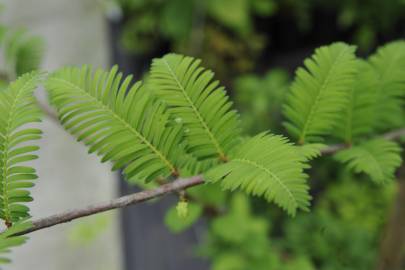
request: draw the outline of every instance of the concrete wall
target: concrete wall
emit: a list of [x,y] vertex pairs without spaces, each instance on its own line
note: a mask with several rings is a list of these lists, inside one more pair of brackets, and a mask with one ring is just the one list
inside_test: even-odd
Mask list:
[[[63,65],[71,64],[76,65],[85,63],[104,67],[108,66],[108,47],[105,23],[99,1],[93,0],[6,0],[4,4],[5,8],[1,17],[2,21],[14,27],[21,26],[28,28],[31,32],[44,37],[47,47],[46,54],[43,66],[45,70],[51,71]],[[111,172],[109,164],[100,164],[99,158],[94,155],[88,155],[85,147],[77,142],[56,123],[46,118],[40,127],[44,130],[44,136],[40,143],[41,148],[39,160],[33,165],[38,169],[39,179],[32,192],[35,200],[31,205],[33,218],[45,216],[65,210],[86,205],[93,202],[105,201],[117,196],[117,176]],[[5,268],[12,270],[34,269],[49,270],[79,269],[88,270],[94,269],[101,270],[117,270],[122,269],[121,246],[119,239],[118,213],[113,213],[107,216],[108,222],[104,224],[105,230],[95,240],[83,245],[71,240],[73,231],[78,231],[77,225],[86,223],[86,220],[63,225],[31,234],[29,243],[15,250],[12,255],[13,263]],[[39,96],[44,100],[44,93],[40,91]]]

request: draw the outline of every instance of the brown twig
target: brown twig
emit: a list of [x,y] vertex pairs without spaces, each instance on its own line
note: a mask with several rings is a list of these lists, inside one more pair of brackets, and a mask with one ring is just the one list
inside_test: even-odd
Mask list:
[[[139,203],[159,197],[169,193],[177,192],[205,183],[201,175],[185,179],[179,179],[172,182],[166,183],[154,189],[142,191],[114,199],[108,202],[91,205],[84,208],[76,209],[53,215],[45,218],[34,220],[31,228],[18,234],[21,235],[27,234],[41,229],[72,221],[72,220],[114,209],[121,208]],[[337,145],[332,145],[325,148],[320,153],[324,155],[332,154],[347,147],[346,145],[339,144]],[[381,137],[392,140],[405,136],[405,128],[404,128],[386,134]]]
[[107,211],[132,205],[156,198],[166,194],[189,188],[204,183],[202,176],[195,176],[187,179],[179,179],[154,189],[142,191],[114,199],[108,202],[91,205],[84,208],[70,210],[63,213],[52,215],[51,216],[33,221],[30,229],[21,232],[17,235],[22,235],[60,224],[69,222],[76,219]]
[[383,135],[383,138],[390,140],[394,140],[398,139],[402,137],[405,137],[405,128],[401,128],[403,129],[398,129],[387,133]]
[[321,155],[330,155],[335,153],[348,147],[347,145],[343,144],[334,144],[336,145],[331,145],[326,147],[326,148],[321,149]]
[[[402,137],[405,137],[405,128],[401,128],[384,134],[381,137],[388,140],[396,140]],[[321,150],[321,154],[324,155],[328,155],[333,154],[339,151],[349,147],[348,145],[344,144],[334,144],[336,145],[331,145]]]

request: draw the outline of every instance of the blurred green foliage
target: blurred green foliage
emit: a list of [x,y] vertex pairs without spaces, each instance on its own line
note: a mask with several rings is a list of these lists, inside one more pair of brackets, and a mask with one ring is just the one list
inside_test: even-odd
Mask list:
[[[133,53],[140,55],[151,55],[160,54],[162,50],[169,50],[203,58],[208,67],[214,68],[219,77],[224,80],[235,75],[254,70],[264,52],[273,43],[278,41],[273,38],[274,31],[281,31],[280,27],[288,26],[290,30],[295,29],[299,30],[299,35],[304,36],[309,33],[319,31],[319,23],[323,24],[327,23],[327,27],[324,31],[349,33],[347,42],[357,44],[362,52],[366,52],[375,46],[379,38],[383,38],[397,33],[401,31],[400,25],[405,15],[405,2],[401,0],[373,0],[365,2],[361,0],[333,0],[329,1],[315,0],[302,1],[292,0],[208,0],[204,1],[194,0],[105,0],[115,2],[119,7],[123,15],[123,30],[121,38],[124,48]],[[319,14],[323,14],[329,21],[318,21]],[[292,37],[298,36],[296,32],[291,32]],[[279,23],[284,21],[285,25]]]
[[[277,209],[271,208],[261,199],[250,199],[241,194],[214,192],[214,187],[208,192],[197,192],[200,202],[207,202],[222,211],[220,216],[208,216],[208,230],[205,241],[199,248],[199,255],[210,259],[213,270],[246,270],[250,269],[301,270],[319,269],[324,270],[361,270],[372,269],[376,264],[381,239],[396,189],[396,184],[392,181],[384,185],[378,185],[366,179],[365,175],[355,174],[337,163],[332,157],[312,161],[317,170],[311,174],[310,186],[315,198],[310,213],[299,213],[296,218],[288,218]],[[281,111],[285,95],[290,85],[290,77],[287,72],[281,69],[273,69],[263,75],[249,74],[237,77],[234,82],[234,99],[243,119],[245,131],[250,134],[269,129],[277,133],[283,133]],[[187,226],[175,225],[183,231],[193,224],[187,222]],[[169,227],[173,226],[170,221],[165,220]],[[210,188],[209,184],[198,188]],[[204,201],[204,197],[209,195],[209,200]],[[302,151],[314,152],[309,148]],[[315,148],[321,147],[315,144]]]
[[[32,227],[32,223],[26,220],[24,220],[15,224],[0,234],[0,265],[10,263],[10,259],[8,257],[8,253],[10,253],[10,249],[19,246],[23,245],[28,239],[28,237],[24,236],[17,236],[15,235]],[[0,269],[2,269],[1,266]]]
[[[44,41],[40,37],[32,35],[23,29],[15,29],[6,25],[0,24],[0,57],[1,61],[0,66],[0,91],[5,90],[8,86],[10,81],[25,73],[38,69],[41,63],[43,57]],[[24,231],[30,228],[32,224],[29,220],[25,219],[23,220],[12,224],[12,226],[0,234],[0,264],[10,263],[9,262],[8,254],[12,248],[22,245],[28,240],[28,236],[15,236],[14,234]],[[3,12],[3,5],[0,3],[0,13]],[[21,194],[20,198],[25,198]],[[24,105],[29,107],[29,104]]]
[[201,254],[208,257],[212,260],[212,270],[247,270],[249,269],[262,270],[272,269],[277,270],[285,270],[294,269],[309,270],[314,269],[311,262],[306,257],[292,257],[286,260],[269,238],[269,233],[271,230],[271,221],[263,217],[253,215],[250,206],[249,201],[245,195],[239,194],[235,194],[231,199],[229,212],[225,215],[215,219],[210,226],[206,242],[200,249]]
[[241,121],[244,126],[244,130],[251,134],[256,134],[263,131],[270,130],[276,133],[280,133],[281,124],[281,107],[284,101],[284,97],[288,89],[289,83],[289,76],[287,72],[281,69],[276,68],[268,72],[263,76],[252,74],[243,75],[236,78],[234,82],[234,92],[237,107],[238,107],[242,117]]
[[[182,0],[116,0],[121,7],[124,15],[122,41],[126,49],[136,54],[154,55],[166,50],[184,53],[202,58],[208,67],[212,67],[223,82],[234,85],[232,94],[242,118],[242,122],[247,135],[267,130],[277,133],[284,133],[281,116],[282,105],[290,83],[290,77],[285,70],[273,69],[261,75],[252,72],[268,64],[261,58],[268,48],[279,41],[272,36],[276,21],[280,26],[280,20],[299,31],[290,35],[304,36],[312,31],[319,31],[319,13],[327,17],[326,27],[323,31],[344,32],[348,42],[356,44],[362,53],[368,52],[377,45],[378,40],[400,33],[399,26],[405,15],[405,0],[373,0],[365,2],[361,0],[302,1],[292,0]],[[240,194],[221,193],[217,186],[206,192],[187,192],[192,199],[225,212],[225,215],[207,217],[209,226],[205,243],[200,248],[200,254],[210,259],[214,270],[272,269],[277,270],[336,270],[373,269],[375,264],[380,240],[395,190],[395,184],[380,186],[365,180],[363,175],[354,175],[346,171],[339,173],[343,168],[330,159],[313,161],[317,169],[310,182],[315,198],[310,214],[301,213],[294,219],[288,218],[258,199],[249,199]],[[166,216],[166,223],[172,231],[179,232],[186,229],[203,214],[204,209],[194,210],[184,221],[178,218],[173,207]],[[224,208],[230,203],[230,209]]]
[[[170,50],[204,58],[209,67],[216,66],[216,72],[224,77],[234,72],[243,72],[253,68],[255,58],[265,44],[263,37],[254,32],[254,15],[260,16],[271,15],[276,9],[273,1],[256,0],[252,1],[244,0],[210,0],[206,1],[186,0],[116,0],[120,6],[124,15],[124,26],[121,39],[125,49],[133,53],[143,55],[152,55],[158,53],[162,46],[168,46]],[[221,59],[216,58],[220,55]]]
[[70,229],[68,233],[68,237],[69,243],[75,246],[82,246],[94,244],[97,239],[101,237],[104,233],[111,225],[112,221],[114,217],[112,213],[103,213],[88,217],[79,221]]
[[42,61],[44,50],[44,42],[42,38],[29,33],[24,29],[16,29],[8,27],[4,25],[0,25],[0,52],[2,56],[2,61],[0,69],[0,89],[8,84],[8,82],[15,79],[19,76],[25,73],[38,69]]
[[232,196],[230,209],[226,215],[215,219],[211,222],[205,243],[200,249],[200,254],[211,259],[213,270],[219,269],[224,270],[272,269],[279,270],[295,269],[306,270],[314,269],[327,270],[361,270],[371,269],[375,266],[378,255],[379,243],[395,190],[395,183],[381,187],[364,180],[355,178],[345,171],[337,181],[329,185],[325,192],[320,195],[310,213],[301,213],[295,218],[286,218],[272,210],[262,209],[255,204],[256,213],[252,213],[251,204],[245,196],[238,194]]
[[329,270],[348,269],[358,270],[365,269],[372,269],[376,263],[381,233],[388,215],[388,210],[391,204],[395,185],[391,184],[383,187],[373,185],[367,182],[363,182],[353,178],[346,174],[336,183],[331,185],[321,196],[311,214],[301,214],[294,220],[288,221],[285,228],[285,239],[280,240],[285,250],[294,254],[308,257],[318,265],[317,269],[325,269]]
[[212,270],[221,270],[268,269],[269,265],[273,265],[276,260],[274,254],[271,250],[270,240],[267,236],[270,225],[264,218],[252,216],[248,200],[243,194],[237,194],[231,199],[230,208],[227,214],[217,218],[211,223],[210,230],[207,241],[201,252],[212,260]]

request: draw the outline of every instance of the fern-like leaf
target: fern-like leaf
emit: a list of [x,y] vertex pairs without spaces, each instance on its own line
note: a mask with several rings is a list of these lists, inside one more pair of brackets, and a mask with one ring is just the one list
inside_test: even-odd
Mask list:
[[172,114],[185,125],[189,153],[190,152],[200,159],[211,158],[217,158],[226,161],[228,155],[231,150],[239,141],[239,120],[236,112],[231,109],[232,104],[228,99],[223,87],[220,87],[218,81],[213,81],[213,72],[205,69],[200,66],[200,61],[193,58],[174,54],[168,54],[162,58],[154,60],[151,69],[150,84],[155,93],[167,104]]
[[404,74],[405,66],[405,41],[397,41],[388,44],[377,50],[377,53],[369,58],[369,62],[375,69],[377,81],[376,92],[374,107],[374,113],[368,116],[374,120],[374,126],[377,131],[383,131],[397,127],[402,127],[404,123],[403,113],[405,94],[405,78]]
[[296,146],[298,153],[304,157],[307,161],[312,160],[316,158],[321,156],[321,150],[327,147],[326,145],[317,143],[312,143],[314,144],[307,144]]
[[152,180],[158,177],[166,177],[170,175],[178,175],[179,160],[182,155],[182,129],[180,124],[170,124],[169,117],[163,105],[152,98],[140,81],[129,88],[133,76],[128,76],[125,80],[121,80],[122,74],[118,72],[116,66],[109,72],[98,70],[94,73],[89,67],[77,68],[72,67],[59,70],[47,80],[46,87],[50,93],[51,101],[58,110],[60,120],[66,129],[91,148],[88,152],[96,152],[103,157],[102,161],[112,160],[115,164],[113,169],[124,168],[124,173],[129,180]]
[[0,264],[5,264],[10,262],[10,261],[5,255],[10,252],[10,249],[22,245],[27,241],[28,237],[24,236],[15,236],[15,234],[24,231],[28,229],[32,226],[31,222],[20,222],[15,224],[4,232],[0,234]]
[[205,174],[205,180],[212,182],[220,182],[223,188],[230,190],[240,189],[249,194],[258,196],[262,196],[269,201],[273,201],[292,215],[295,215],[297,208],[307,210],[309,205],[310,195],[307,193],[309,188],[306,182],[307,176],[303,171],[306,166],[304,163],[305,157],[297,150],[295,146],[289,143],[287,139],[281,136],[271,135],[265,133],[261,133],[243,143],[232,156],[228,163],[218,166],[212,169]]
[[395,171],[401,164],[401,158],[400,156],[401,148],[394,142],[383,139],[373,139],[348,149],[338,152],[335,156],[336,159],[346,164],[352,170],[357,173],[361,173],[362,172],[368,174],[375,183],[384,183],[393,179]]
[[375,112],[375,105],[377,102],[377,95],[378,75],[373,67],[368,62],[361,60],[357,60],[357,71],[356,78],[349,92],[349,101],[347,105],[340,115],[341,117],[337,128],[334,133],[337,137],[345,141],[346,143],[351,144],[354,140],[359,139],[363,136],[372,133],[375,119],[373,116]]
[[38,140],[41,136],[41,130],[34,128],[24,128],[23,126],[30,123],[41,121],[41,111],[38,107],[33,92],[36,88],[41,76],[36,71],[22,76],[14,82],[10,84],[6,90],[0,92],[0,218],[4,219],[8,225],[28,216],[29,208],[21,203],[31,201],[32,199],[27,189],[33,186],[32,180],[37,179],[34,168],[22,165],[22,163],[38,158],[31,153],[40,147],[31,144],[33,140]]
[[292,136],[297,138],[299,143],[310,142],[315,142],[320,140],[320,136],[328,134],[336,123],[338,117],[338,113],[347,103],[349,90],[352,85],[356,70],[354,50],[356,49],[343,43],[335,43],[331,45],[318,48],[312,57],[304,61],[305,68],[299,68],[296,73],[296,76],[286,100],[284,108],[284,114],[288,121],[284,124]]

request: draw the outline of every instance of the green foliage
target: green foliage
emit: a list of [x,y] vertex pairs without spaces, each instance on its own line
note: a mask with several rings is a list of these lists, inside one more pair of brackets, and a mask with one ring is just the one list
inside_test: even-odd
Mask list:
[[312,261],[321,261],[323,266],[315,268],[322,270],[337,270],[341,269],[360,270],[364,270],[372,268],[373,260],[376,255],[376,249],[370,250],[370,247],[375,247],[371,234],[346,222],[342,221],[325,211],[318,213],[312,213],[313,217],[308,216],[297,218],[294,224],[289,221],[286,234],[286,242],[291,249],[293,254],[301,254],[312,257]]
[[337,178],[338,181],[328,186],[327,190],[318,196],[318,202],[310,214],[302,213],[292,220],[288,220],[282,225],[285,232],[281,238],[275,238],[276,244],[284,247],[280,252],[298,256],[303,256],[316,263],[319,270],[366,270],[375,267],[379,245],[385,223],[387,219],[388,210],[392,202],[395,189],[395,183],[382,186],[352,178],[347,174]]
[[[319,63],[332,63],[332,54],[317,54],[317,60],[306,61],[307,71],[297,75],[291,91],[298,82],[303,86],[293,102],[287,97],[286,106],[290,106],[296,113],[294,117],[302,117],[308,94],[310,88],[315,89],[319,78],[329,70],[329,76],[337,71],[346,72],[346,80],[339,79],[334,82],[340,87],[318,113],[324,121],[325,131],[306,138],[303,142],[319,142],[321,135],[326,143],[335,144],[337,139],[346,143],[350,147],[337,153],[336,158],[349,168],[346,179],[336,178],[335,173],[345,168],[327,160],[315,161],[316,166],[311,180],[317,199],[315,203],[315,213],[310,215],[299,214],[296,219],[288,220],[259,200],[254,200],[255,209],[261,215],[270,215],[269,219],[276,219],[277,227],[272,238],[274,245],[272,252],[273,259],[266,262],[267,269],[316,269],[328,270],[347,269],[369,269],[373,267],[378,250],[380,237],[392,195],[392,185],[395,171],[401,164],[400,152],[402,148],[395,143],[378,137],[382,131],[404,126],[403,85],[403,73],[405,69],[402,65],[402,41],[389,44],[382,48],[394,48],[390,54],[386,49],[367,60],[355,59],[353,47],[338,43],[347,59],[338,65],[323,65],[321,70]],[[265,152],[270,152],[263,143],[257,143],[256,147],[244,145],[253,139],[248,139],[229,156],[229,162],[214,168],[204,175],[208,181],[214,179],[223,186],[228,184],[230,191],[245,184],[247,188],[240,188],[248,193],[255,188],[257,181],[262,185],[267,182],[258,180],[253,170],[249,169],[250,174],[243,179],[242,166],[234,163],[235,156],[249,148],[254,158],[259,158]],[[226,242],[222,240],[224,236],[210,229],[207,247],[209,256],[213,261],[212,269],[252,269],[243,251],[239,251],[240,247],[248,244]],[[238,102],[242,112],[255,114],[254,102],[257,95],[264,86],[258,79],[252,76],[244,78],[235,85],[243,89],[255,89],[244,95],[236,93],[237,99],[243,97],[242,102]],[[303,160],[311,160],[319,156],[326,145],[317,143],[307,143],[294,147],[295,151]],[[363,181],[362,175],[357,174],[351,175],[349,171],[364,172],[369,175],[374,182],[386,184],[377,186]],[[238,222],[233,220],[218,226],[225,235]],[[336,105],[334,95],[338,95],[339,107],[334,107],[335,113],[325,120],[323,115]],[[280,89],[269,89],[269,96],[279,94]],[[261,123],[252,122],[252,129],[271,123]],[[388,91],[389,99],[378,97]],[[323,91],[327,88],[334,76],[331,76]],[[290,123],[295,123],[289,115],[285,114]],[[267,233],[273,235],[271,228],[267,228]],[[315,128],[318,124],[318,119],[314,117]],[[289,132],[299,138],[299,133]],[[331,92],[324,92],[329,99]],[[280,236],[280,228],[286,228]],[[318,74],[311,71],[317,67]],[[245,216],[244,221],[249,223],[249,219]],[[273,157],[278,161],[284,159]],[[333,44],[326,49],[338,45]],[[267,119],[258,117],[252,119]],[[382,99],[386,103],[380,104]]]
[[[115,169],[124,167],[124,172],[129,180],[144,180],[149,181],[159,178],[182,175],[182,169],[187,168],[188,164],[200,164],[193,157],[183,152],[183,144],[187,151],[208,163],[193,170],[198,172],[198,168],[205,171],[213,166],[216,159],[226,162],[232,157],[231,161],[211,171],[208,178],[215,182],[226,176],[221,185],[227,189],[240,188],[248,193],[265,197],[269,201],[274,201],[294,216],[297,208],[307,209],[309,202],[308,188],[305,181],[307,176],[303,173],[305,158],[283,137],[262,134],[248,141],[233,154],[234,149],[240,139],[237,114],[233,111],[223,88],[218,87],[218,81],[212,81],[213,73],[199,66],[199,61],[192,58],[171,54],[159,59],[154,60],[147,88],[138,83],[129,88],[131,77],[122,81],[115,67],[109,73],[99,70],[94,73],[88,68],[65,68],[53,74],[46,83],[46,87],[50,93],[51,101],[57,109],[61,123],[73,134],[90,147],[89,152],[96,152],[103,157],[102,161],[113,160]],[[228,176],[226,170],[233,171]]]
[[[214,78],[214,73],[200,66],[200,60],[176,54],[169,54],[153,61],[150,74],[145,84],[139,82],[132,84],[132,75],[124,79],[116,66],[107,72],[86,67],[80,68],[70,67],[58,70],[47,79],[46,86],[52,104],[56,107],[61,124],[80,141],[89,146],[89,153],[95,152],[102,157],[102,161],[112,161],[115,169],[122,169],[128,180],[146,186],[153,186],[181,177],[203,174],[207,184],[183,192],[179,204],[168,211],[165,222],[173,232],[179,232],[191,226],[204,212],[226,213],[212,222],[204,254],[213,259],[213,269],[223,270],[272,269],[278,270],[295,269],[313,270],[321,261],[323,269],[336,269],[358,258],[365,248],[373,245],[375,241],[371,233],[376,234],[380,229],[364,223],[378,223],[368,216],[362,222],[348,226],[348,220],[355,222],[357,209],[351,210],[350,203],[338,201],[343,198],[358,204],[356,192],[349,196],[345,192],[337,191],[325,199],[317,199],[315,221],[301,215],[298,228],[266,206],[270,217],[277,217],[277,229],[288,236],[292,243],[310,242],[306,248],[295,248],[277,238],[272,246],[268,237],[272,232],[270,220],[253,216],[248,199],[240,193],[224,193],[220,189],[233,191],[238,190],[260,198],[251,200],[256,204],[273,202],[293,217],[298,210],[308,210],[311,198],[305,170],[309,168],[308,161],[317,158],[327,146],[318,142],[323,141],[334,143],[344,141],[349,147],[336,154],[336,158],[353,171],[367,173],[375,183],[384,183],[393,178],[395,171],[401,164],[400,147],[395,143],[378,137],[384,131],[404,126],[404,78],[405,42],[400,41],[386,45],[367,61],[356,59],[353,46],[337,43],[317,49],[314,55],[304,62],[305,67],[297,70],[296,77],[285,100],[286,75],[270,73],[263,79],[244,77],[248,91],[239,97],[240,103],[252,110],[258,108],[253,117],[267,119],[266,114],[276,115],[283,100],[287,129],[301,145],[292,144],[285,137],[264,132],[252,137],[242,138],[239,117],[225,91]],[[9,227],[29,216],[27,207],[21,203],[32,200],[27,190],[36,177],[34,169],[19,164],[37,158],[31,152],[39,149],[30,142],[39,138],[41,133],[37,128],[24,129],[26,124],[39,121],[40,115],[33,92],[41,76],[36,71],[22,76],[0,93],[0,215]],[[316,194],[328,185],[323,179],[334,178],[336,163],[324,161],[315,173],[314,185]],[[326,258],[334,255],[330,242],[342,250],[352,238],[358,242],[338,256],[344,264],[324,263]],[[75,233],[77,240],[85,234],[92,239],[96,232],[84,226]],[[353,264],[358,270],[371,262],[371,255]],[[248,100],[263,87],[260,98],[272,101]],[[318,229],[312,243],[306,232],[313,228]],[[22,240],[4,241],[4,248],[19,244]],[[228,198],[231,198],[231,207],[227,214],[225,206]],[[339,232],[344,227],[345,236]],[[177,8],[170,7],[174,14]],[[177,30],[168,28],[168,32]],[[279,128],[275,120],[274,127]]]
[[10,261],[6,256],[5,258],[5,254],[9,253],[11,248],[15,247],[20,246],[26,242],[28,238],[29,237],[23,236],[14,236],[14,234],[16,234],[25,230],[29,229],[32,225],[30,222],[20,222],[15,224],[2,233],[0,235],[0,265],[3,264],[9,263]]
[[374,182],[379,183],[384,183],[393,179],[395,171],[401,164],[402,161],[400,156],[401,148],[394,142],[381,139],[374,139],[372,140],[366,141],[360,144],[345,150],[339,152],[334,156],[340,161],[348,164],[348,167],[357,173],[363,172],[369,175]]
[[330,9],[335,9],[337,12],[337,24],[344,29],[353,29],[353,41],[364,51],[370,50],[378,41],[380,35],[394,32],[396,25],[400,24],[404,14],[404,2],[401,0],[391,0],[387,1],[371,0],[368,1],[366,6],[362,0],[346,0],[324,1],[317,1],[315,0],[312,9],[314,10],[317,3]]
[[262,133],[244,142],[231,157],[230,162],[214,168],[205,174],[206,181],[215,182],[220,182],[225,189],[234,190],[239,188],[249,194],[257,196],[262,196],[269,201],[273,201],[292,215],[295,215],[297,209],[308,210],[309,202],[310,197],[308,193],[308,187],[306,181],[307,176],[303,172],[305,159],[285,137]]
[[98,214],[94,216],[88,217],[75,223],[73,227],[69,230],[68,235],[68,239],[71,244],[75,246],[83,246],[93,244],[96,240],[102,236],[111,225],[113,217],[110,213],[101,213],[103,214]]
[[161,29],[163,35],[166,36],[172,40],[176,40],[181,41],[188,38],[191,32],[192,25],[193,19],[193,9],[196,4],[192,1],[176,0],[166,1],[166,3],[162,9],[162,17],[160,25]]
[[21,29],[17,30],[9,29],[5,29],[1,39],[1,44],[3,52],[3,55],[7,69],[6,70],[7,75],[11,78],[15,78],[25,73],[38,69],[42,61],[44,50],[44,42],[40,37],[31,35],[26,31]]
[[227,0],[207,1],[181,0],[150,0],[146,1],[130,0],[117,0],[128,20],[125,25],[124,38],[128,49],[141,53],[146,53],[153,49],[154,42],[162,41],[162,37],[166,38],[174,44],[174,47],[185,41],[191,41],[193,27],[204,27],[199,20],[203,20],[206,17],[236,34],[244,36],[253,32],[252,26],[255,14],[263,16],[271,16],[277,7],[275,1],[263,0],[241,0],[231,1]]
[[166,39],[178,46],[184,41],[189,40],[193,24],[193,15],[195,8],[200,3],[187,0],[171,0],[167,1],[155,0],[142,1],[122,0],[118,0],[119,4],[123,10],[124,15],[131,14],[126,21],[124,30],[121,39],[126,49],[132,52],[142,54],[148,54],[156,50],[156,45],[162,42]]
[[10,224],[28,216],[29,208],[21,203],[32,201],[32,199],[27,189],[33,186],[32,180],[38,178],[33,168],[23,165],[23,163],[37,158],[32,152],[37,151],[39,147],[32,144],[32,140],[38,140],[41,136],[41,130],[34,128],[28,128],[24,125],[41,121],[41,112],[37,105],[33,92],[36,88],[39,82],[41,76],[36,71],[22,76],[14,82],[10,84],[6,90],[0,92],[0,207],[0,218]]
[[201,57],[208,67],[214,67],[218,78],[229,80],[229,76],[235,71],[239,73],[253,70],[257,55],[264,47],[265,39],[250,27],[254,23],[256,16],[270,16],[276,8],[275,1],[264,0],[243,0],[233,1],[230,6],[227,0],[212,1],[178,0],[150,0],[146,1],[138,0],[116,0],[121,8],[123,23],[121,39],[125,51],[142,57],[160,55],[163,47],[175,52]]
[[320,136],[328,134],[332,129],[334,123],[338,117],[338,112],[343,109],[347,102],[347,96],[350,88],[353,82],[356,69],[354,51],[354,47],[341,43],[335,43],[329,46],[324,46],[315,50],[315,54],[310,58],[304,61],[305,68],[299,68],[296,72],[296,77],[293,83],[284,108],[284,113],[289,122],[284,123],[288,130],[300,143],[318,141]]
[[84,67],[80,68],[63,68],[52,75],[46,83],[46,87],[50,93],[52,102],[58,110],[60,120],[66,129],[90,147],[89,152],[96,152],[103,157],[102,161],[112,160],[115,164],[114,169],[124,168],[124,172],[128,180],[144,180],[149,181],[159,177],[167,177],[171,175],[178,175],[177,169],[182,150],[181,144],[182,134],[181,126],[171,123],[165,108],[162,104],[151,97],[142,83],[138,82],[131,86],[132,75],[121,81],[122,74],[118,73],[116,66],[109,72],[98,70],[93,74],[92,68]]
[[241,122],[244,130],[250,134],[254,134],[268,130],[277,131],[281,131],[280,123],[281,121],[281,107],[284,102],[284,98],[288,88],[289,80],[289,76],[287,72],[281,69],[273,69],[262,76],[251,74],[243,75],[237,78],[234,83],[234,93],[236,106],[237,106],[241,113]]
[[213,260],[212,270],[241,270],[254,269],[256,270],[267,269],[275,259],[271,252],[269,240],[267,236],[267,232],[269,228],[269,224],[265,219],[258,217],[254,217],[251,213],[247,198],[241,194],[236,194],[231,200],[229,213],[216,219],[211,224],[209,234],[201,253]]
[[218,208],[224,205],[226,201],[226,192],[224,192],[221,188],[219,182],[218,184],[214,184],[210,183],[211,184],[207,184],[194,187],[187,190],[187,195],[197,202],[204,205]]
[[230,108],[232,104],[228,99],[223,87],[218,86],[219,82],[213,80],[213,72],[200,67],[200,61],[193,58],[174,54],[169,54],[162,58],[154,60],[151,68],[150,83],[150,88],[155,90],[155,92],[169,107],[169,111],[175,116],[177,121],[183,123],[187,140],[188,150],[197,157],[201,159],[212,158],[218,158],[226,162],[229,153],[239,140],[239,135],[240,131],[237,113]]
[[368,117],[374,117],[374,127],[379,131],[384,131],[391,128],[397,127],[401,127],[405,125],[404,114],[405,108],[404,104],[405,96],[405,79],[404,75],[405,65],[405,41],[395,41],[397,42],[392,42],[378,49],[376,53],[369,58],[369,62],[375,69],[377,80],[374,108],[374,113]]
[[197,222],[202,215],[208,213],[208,215],[213,214],[217,214],[222,211],[225,207],[227,196],[226,192],[223,191],[219,183],[217,184],[213,184],[209,183],[211,184],[206,184],[197,186],[187,189],[186,194],[186,198],[190,198],[187,204],[187,215],[183,218],[179,217],[177,207],[172,207],[166,212],[165,219],[165,223],[171,232],[176,233],[182,232],[192,226],[196,222]]
[[225,26],[233,30],[238,34],[245,35],[250,32],[252,27],[251,22],[249,6],[249,0],[209,0],[207,6],[208,12],[212,15],[214,19],[218,21]]
[[[328,39],[328,35],[344,36],[347,41],[355,44],[362,53],[368,52],[376,46],[379,41],[399,37],[405,11],[403,0],[368,0],[366,6],[363,0],[331,0],[327,1],[313,0],[300,1],[296,0],[213,0],[200,1],[189,0],[104,0],[117,3],[123,16],[120,24],[122,31],[120,39],[125,49],[142,57],[146,55],[153,56],[162,53],[166,48],[170,51],[187,54],[204,59],[208,67],[215,68],[218,77],[225,83],[231,83],[236,76],[253,71],[262,66],[268,66],[267,53],[293,47],[298,49],[300,44],[305,44],[315,36],[320,35],[322,40]],[[318,26],[326,22],[330,27],[321,30]],[[287,34],[279,30],[285,26],[290,30]]]
[[268,233],[271,228],[272,222],[264,217],[258,216],[253,214],[248,200],[244,195],[237,193],[231,199],[229,212],[224,215],[215,219],[211,222],[206,240],[200,250],[202,255],[211,259],[212,263],[211,269],[216,270],[250,270],[248,269],[263,270],[271,269],[278,270],[315,270],[310,261],[304,257],[291,257],[287,260],[284,260],[268,237]]
[[[398,185],[394,182],[390,182],[385,185],[376,185],[369,181],[367,182],[361,181],[365,178],[361,175],[355,175],[343,170],[337,177],[336,182],[327,187],[329,189],[319,196],[320,200],[315,211],[324,211],[329,213],[344,222],[354,226],[357,226],[377,238],[381,236],[377,235],[384,232],[382,230],[388,221],[387,218],[390,213],[388,210],[395,201],[395,196],[398,191]],[[358,192],[353,192],[354,189]]]
[[357,60],[357,73],[354,82],[349,91],[348,99],[348,103],[342,113],[338,123],[337,129],[334,134],[339,138],[350,144],[355,140],[360,140],[361,137],[369,134],[373,131],[376,119],[373,116],[377,111],[375,104],[379,103],[376,93],[378,76],[374,68],[367,62],[363,60]]
[[304,157],[308,160],[311,160],[321,156],[321,150],[327,147],[326,145],[317,143],[312,143],[314,144],[306,144],[298,146],[297,147],[298,153]]

